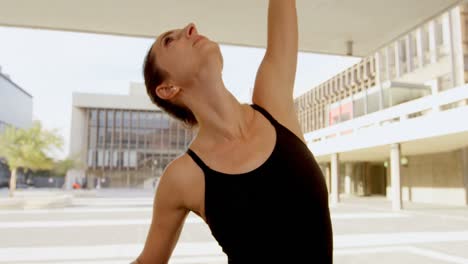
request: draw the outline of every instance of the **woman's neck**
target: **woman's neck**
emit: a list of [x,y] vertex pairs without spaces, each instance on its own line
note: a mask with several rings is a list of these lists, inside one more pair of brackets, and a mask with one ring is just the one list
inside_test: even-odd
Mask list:
[[253,117],[254,112],[248,105],[242,104],[225,88],[224,84],[222,80],[209,87],[205,86],[204,93],[194,89],[196,94],[189,99],[187,105],[193,112],[198,122],[199,128],[198,137],[211,142],[214,144],[224,143],[242,140],[248,138]]

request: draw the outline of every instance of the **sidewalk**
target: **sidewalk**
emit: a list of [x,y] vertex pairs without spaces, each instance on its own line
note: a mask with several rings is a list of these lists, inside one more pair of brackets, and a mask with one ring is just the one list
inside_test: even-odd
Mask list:
[[0,189],[0,210],[4,209],[13,210],[41,209],[64,208],[70,206],[72,203],[72,199],[78,197],[96,197],[96,192],[93,190],[72,190],[32,188],[16,190],[13,197],[8,197],[9,191],[6,187],[5,188]]
[[416,264],[423,263],[436,264],[451,263],[468,264],[468,208],[464,206],[454,206],[405,202],[403,204],[403,210],[395,212],[391,208],[391,202],[384,197],[342,197],[342,202],[331,208],[334,236],[334,247],[335,263],[345,264],[382,263]]
[[[89,263],[127,263],[138,254],[144,244],[151,220],[154,194],[150,191],[129,189],[103,189],[95,191],[96,197],[73,198],[73,206],[64,209],[26,210],[0,210],[0,264]],[[384,197],[343,197],[342,202],[331,208],[334,240],[334,264],[421,264],[468,264],[468,208],[464,207],[409,203],[403,204],[407,209],[397,212],[391,211],[391,203]],[[225,256],[219,248],[206,224],[192,213],[187,219],[170,263],[199,263],[226,264]],[[275,215],[270,215],[264,221],[272,221]]]
[[[419,203],[404,201],[403,204],[403,209],[399,212],[407,214],[431,215],[445,218],[449,217],[454,218],[459,218],[468,220],[468,206],[460,206],[437,204],[423,203]],[[363,209],[380,211],[385,212],[393,212],[391,201],[385,197],[381,196],[355,197],[350,196],[346,197],[341,196],[341,203],[334,207],[340,207],[341,210],[346,210],[346,208],[353,210]]]
[[90,198],[109,198],[113,197],[126,198],[153,198],[155,190],[151,189],[132,189],[128,188],[116,189],[94,189],[90,190],[86,189],[69,190],[41,188],[17,189],[13,198],[8,197],[8,188],[0,188],[0,210],[4,209],[13,210],[36,209],[42,209],[63,208],[73,206],[73,199]]

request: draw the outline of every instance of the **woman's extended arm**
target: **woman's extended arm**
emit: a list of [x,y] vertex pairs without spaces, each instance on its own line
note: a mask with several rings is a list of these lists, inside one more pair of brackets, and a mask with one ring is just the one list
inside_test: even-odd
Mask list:
[[133,263],[138,264],[166,264],[170,257],[179,237],[185,219],[189,211],[183,205],[180,177],[181,174],[180,169],[177,165],[177,159],[168,166],[160,180],[155,197],[153,208],[153,213],[152,222],[149,230],[144,248],[141,254]]
[[266,108],[276,119],[295,133],[301,138],[303,138],[294,108],[293,95],[293,91],[296,72],[298,49],[298,26],[295,0],[269,0],[268,15],[268,26],[267,49],[263,60],[258,70],[254,90],[252,101]]

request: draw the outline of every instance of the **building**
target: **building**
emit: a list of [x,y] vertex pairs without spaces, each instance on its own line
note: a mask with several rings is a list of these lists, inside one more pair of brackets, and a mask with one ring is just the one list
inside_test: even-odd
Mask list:
[[194,135],[193,131],[184,127],[182,123],[177,121],[156,107],[150,100],[143,85],[139,84],[131,84],[129,95],[84,94],[74,92],[73,97],[70,151],[70,156],[77,156],[86,167],[83,172],[88,180],[88,188],[97,184],[102,187],[106,186],[117,187],[135,187],[152,186],[156,178],[160,176],[167,164],[186,150]]
[[[7,126],[12,126],[18,128],[29,128],[32,124],[32,96],[18,85],[12,81],[8,75],[2,72],[1,67],[0,68],[0,133],[2,133]],[[10,171],[0,157],[0,186],[8,186],[8,179],[10,176]]]
[[295,99],[295,106],[309,147],[321,165],[326,177],[333,203],[339,202],[341,195],[383,195],[390,199],[395,210],[402,209],[402,201],[459,205],[468,205],[468,121],[468,27],[467,5],[461,5],[447,11],[378,49],[373,54]]
[[18,85],[12,81],[8,75],[2,72],[1,67],[0,68],[0,131],[3,131],[6,126],[10,125],[19,128],[29,128],[32,124],[32,101],[33,97],[27,92]]

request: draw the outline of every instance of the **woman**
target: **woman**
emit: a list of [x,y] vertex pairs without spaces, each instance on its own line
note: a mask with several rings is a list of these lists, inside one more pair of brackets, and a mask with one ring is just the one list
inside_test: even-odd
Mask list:
[[240,104],[226,88],[222,80],[223,61],[218,44],[199,34],[194,24],[162,34],[155,42],[148,53],[144,67],[145,82],[149,96],[159,106],[173,116],[190,125],[197,125],[199,129],[187,152],[176,159],[167,166],[160,181],[154,203],[153,218],[143,251],[134,263],[167,263],[179,237],[185,218],[190,211],[200,216],[209,226],[212,233],[227,255],[229,263],[332,263],[332,232],[328,202],[328,195],[322,174],[313,156],[306,146],[294,108],[293,93],[298,47],[298,30],[295,0],[270,0],[268,12],[268,40],[266,53],[257,74],[252,101],[254,105]]

